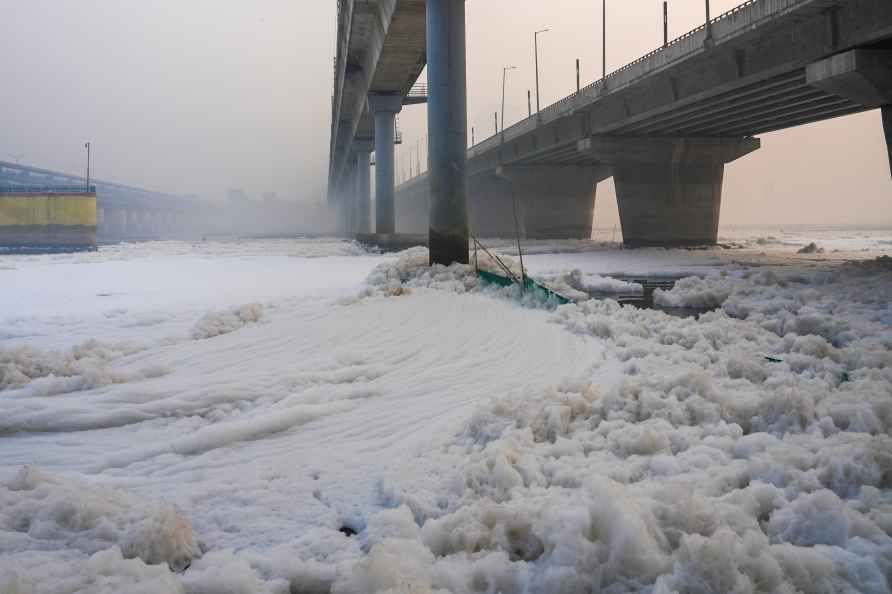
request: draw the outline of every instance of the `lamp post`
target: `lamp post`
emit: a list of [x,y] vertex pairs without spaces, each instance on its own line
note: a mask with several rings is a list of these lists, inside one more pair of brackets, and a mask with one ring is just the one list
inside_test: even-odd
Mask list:
[[602,0],[602,79],[606,79],[606,0]]
[[711,19],[710,4],[710,0],[705,0],[706,8],[706,33],[707,41],[711,43],[712,37]]
[[87,154],[86,184],[86,192],[89,193],[91,188],[90,179],[91,143],[86,141],[85,146]]
[[504,67],[503,70],[502,98],[501,109],[501,127],[502,135],[504,132],[505,106],[505,97],[506,79],[507,71],[518,69],[514,65],[509,67]]
[[538,56],[538,35],[550,31],[547,27],[546,29],[539,30],[534,33],[534,43],[535,65],[536,98],[537,114],[540,112],[540,94],[539,79]]

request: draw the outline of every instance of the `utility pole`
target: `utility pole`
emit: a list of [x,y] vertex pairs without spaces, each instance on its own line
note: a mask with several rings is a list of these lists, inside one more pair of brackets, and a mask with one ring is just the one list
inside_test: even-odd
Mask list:
[[535,64],[536,97],[537,113],[538,114],[540,110],[540,95],[539,78],[538,55],[538,35],[549,31],[551,30],[547,28],[534,32],[534,42]]
[[475,129],[473,126],[471,129],[471,145],[472,147],[476,145],[475,134]]
[[576,58],[576,92],[579,93],[580,89],[580,59]]
[[498,112],[495,112],[494,115],[495,135],[498,135],[499,132],[498,127]]
[[502,133],[504,133],[505,105],[505,101],[506,79],[507,71],[518,69],[514,65],[509,67],[504,67],[503,70],[502,93],[501,112],[501,127]]
[[606,0],[602,0],[602,79],[606,79]]
[[91,142],[86,142],[85,146],[87,153],[86,183],[86,191],[88,194],[91,190],[90,170],[91,160]]
[[531,92],[532,91],[528,90],[528,115],[530,118],[532,114],[531,103]]
[[664,48],[668,46],[668,0],[664,0],[663,5],[663,18],[664,40]]
[[707,45],[711,46],[713,41],[712,29],[711,25],[712,23],[710,9],[710,0],[705,0],[706,8],[706,39]]

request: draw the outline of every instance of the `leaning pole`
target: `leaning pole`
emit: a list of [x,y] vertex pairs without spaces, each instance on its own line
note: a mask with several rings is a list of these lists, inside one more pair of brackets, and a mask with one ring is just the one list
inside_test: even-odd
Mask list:
[[887,144],[887,149],[889,154],[890,170],[890,174],[892,174],[892,104],[885,106],[881,110],[884,129],[884,132]]
[[426,30],[427,34],[428,109],[430,205],[429,231],[430,263],[447,265],[457,262],[466,264],[469,260],[468,242],[469,238],[467,200],[467,110],[465,0],[427,0]]

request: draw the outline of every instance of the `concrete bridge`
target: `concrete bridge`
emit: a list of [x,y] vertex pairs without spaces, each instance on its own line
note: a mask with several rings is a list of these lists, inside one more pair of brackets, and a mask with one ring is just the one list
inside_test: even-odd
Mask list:
[[[433,231],[450,208],[467,208],[466,220],[478,236],[513,233],[512,196],[517,198],[522,230],[529,237],[590,237],[596,182],[614,176],[624,239],[630,245],[676,245],[716,243],[725,165],[759,148],[759,134],[881,107],[892,168],[892,3],[888,0],[751,0],[492,137],[439,163],[456,139],[440,133],[442,110],[465,110],[463,93],[443,84],[429,65],[429,102],[430,172],[393,189],[391,118],[379,114],[397,113],[429,57],[458,44],[464,52],[464,23],[447,31],[429,26],[443,9],[439,4],[463,5],[462,0],[427,0],[428,32],[439,31],[426,47],[424,0],[382,0],[360,3],[342,0],[333,112],[330,198],[344,207],[348,232],[369,229],[367,152],[376,149],[376,230],[380,233]],[[442,195],[443,175],[463,176],[467,194]],[[461,211],[449,223],[461,226]]]
[[[91,179],[90,185],[97,198],[96,219],[97,227],[96,231],[98,242],[140,239],[154,239],[179,235],[194,224],[201,206],[196,198],[172,195],[117,183]],[[85,191],[87,181],[83,177],[30,166],[0,161],[0,191],[33,193],[34,192]]]

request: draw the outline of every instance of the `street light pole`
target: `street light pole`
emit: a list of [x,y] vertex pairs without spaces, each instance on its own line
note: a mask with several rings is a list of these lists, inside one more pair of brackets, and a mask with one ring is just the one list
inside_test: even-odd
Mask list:
[[504,132],[505,106],[505,101],[506,79],[507,71],[517,69],[517,67],[512,66],[510,67],[504,67],[503,70],[502,98],[501,111],[501,127],[502,135]]
[[602,0],[602,79],[606,79],[606,0]]
[[705,0],[706,8],[706,45],[708,49],[714,46],[711,23],[710,0]]
[[91,142],[86,142],[85,146],[87,153],[87,158],[86,181],[86,192],[89,193],[91,188],[90,179],[90,172],[91,150]]
[[537,104],[537,114],[540,112],[540,95],[539,78],[538,55],[538,35],[550,31],[550,28],[539,30],[534,33],[534,42],[535,64],[535,75]]

